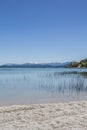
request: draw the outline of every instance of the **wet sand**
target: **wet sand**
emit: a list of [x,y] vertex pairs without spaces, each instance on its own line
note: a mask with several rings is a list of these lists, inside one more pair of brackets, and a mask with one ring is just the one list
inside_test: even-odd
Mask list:
[[39,104],[23,105],[19,105],[5,106],[1,106],[0,109],[0,130],[87,130],[87,101],[75,101],[77,102],[61,103],[43,104]]

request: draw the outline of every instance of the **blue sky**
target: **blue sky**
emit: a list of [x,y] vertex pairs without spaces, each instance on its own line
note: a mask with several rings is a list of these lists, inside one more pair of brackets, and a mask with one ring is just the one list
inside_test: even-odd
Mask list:
[[0,0],[0,64],[7,63],[14,63],[35,62],[61,62],[66,61],[79,60],[87,57],[87,0]]

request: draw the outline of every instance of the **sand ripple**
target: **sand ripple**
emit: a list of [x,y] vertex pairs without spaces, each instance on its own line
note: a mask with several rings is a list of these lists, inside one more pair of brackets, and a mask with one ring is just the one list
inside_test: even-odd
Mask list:
[[78,102],[63,103],[53,104],[49,104],[25,105],[21,105],[5,106],[0,107],[0,130],[87,130],[87,102],[85,101],[82,101]]

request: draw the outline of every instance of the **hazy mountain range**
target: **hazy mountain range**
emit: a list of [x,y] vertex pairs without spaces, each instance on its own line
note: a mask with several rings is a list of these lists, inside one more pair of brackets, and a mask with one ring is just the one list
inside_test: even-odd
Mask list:
[[54,67],[54,68],[61,67],[65,67],[71,63],[72,62],[57,63],[59,62],[53,62],[51,63],[31,63],[17,64],[12,64],[12,63],[0,65],[0,67],[4,67],[2,68],[7,67],[18,68],[22,67],[20,68],[27,68],[25,67],[29,68],[27,67],[32,68],[41,68]]

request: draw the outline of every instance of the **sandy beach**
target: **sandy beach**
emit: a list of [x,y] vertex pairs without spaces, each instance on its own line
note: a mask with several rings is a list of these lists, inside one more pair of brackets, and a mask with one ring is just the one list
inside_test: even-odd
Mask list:
[[51,104],[39,104],[23,105],[19,105],[5,106],[1,106],[0,109],[0,130],[87,130],[87,101],[80,101],[76,102],[63,103]]

